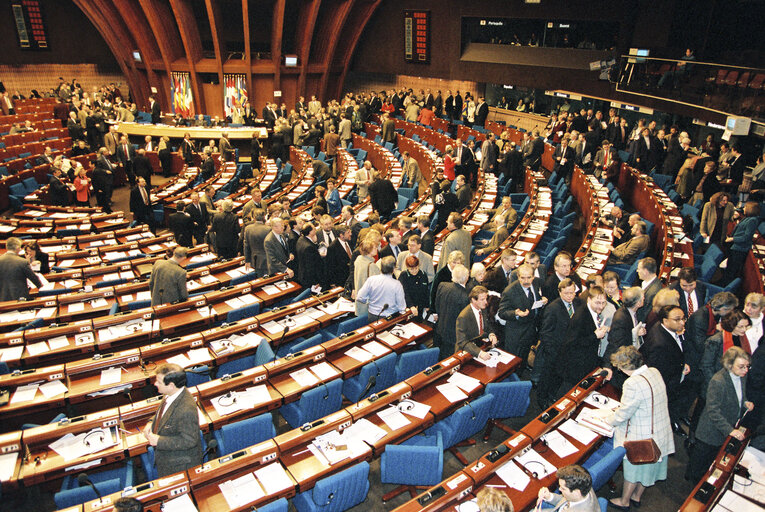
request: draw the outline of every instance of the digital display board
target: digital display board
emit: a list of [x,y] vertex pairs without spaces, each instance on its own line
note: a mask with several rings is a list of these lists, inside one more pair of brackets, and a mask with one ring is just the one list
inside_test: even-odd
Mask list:
[[405,58],[406,62],[428,64],[430,63],[430,11],[416,10],[404,10],[405,34]]
[[39,0],[23,0],[12,2],[11,6],[20,48],[26,50],[45,50],[49,49],[46,29],[41,4]]

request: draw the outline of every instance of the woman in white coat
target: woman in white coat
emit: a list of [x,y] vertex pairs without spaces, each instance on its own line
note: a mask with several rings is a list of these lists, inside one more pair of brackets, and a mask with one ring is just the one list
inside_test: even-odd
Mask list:
[[667,404],[667,395],[665,385],[661,375],[657,369],[647,367],[640,352],[633,346],[624,346],[611,356],[611,364],[628,376],[623,386],[621,405],[606,419],[614,428],[614,446],[623,446],[624,442],[652,438],[662,453],[658,462],[652,464],[632,465],[625,456],[623,464],[624,480],[622,497],[611,500],[611,505],[620,510],[628,510],[631,502],[639,506],[645,488],[654,485],[656,481],[667,479],[667,457],[675,451],[674,441]]

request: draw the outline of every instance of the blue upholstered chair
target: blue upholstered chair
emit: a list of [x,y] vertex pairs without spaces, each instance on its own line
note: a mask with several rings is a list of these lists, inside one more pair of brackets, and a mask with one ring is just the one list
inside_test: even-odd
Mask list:
[[[153,446],[149,446],[145,452],[140,455],[141,464],[144,470],[147,480],[154,480],[158,478],[157,470],[155,465],[154,448]],[[201,429],[199,433],[201,441],[201,446],[203,453],[207,450],[207,444]],[[209,458],[210,454],[204,456],[203,462],[207,462]],[[216,454],[212,453],[213,457]]]
[[394,382],[398,383],[422,371],[438,362],[439,352],[439,348],[432,348],[421,350],[414,350],[402,353],[398,358],[395,369],[395,375]]
[[410,493],[411,497],[415,497],[418,489],[426,488],[437,484],[442,480],[443,470],[443,446],[442,435],[439,431],[435,436],[427,436],[419,435],[411,438],[398,445],[387,445],[381,457],[381,483],[396,484],[401,486],[382,496],[383,503],[406,491]]
[[353,331],[369,324],[368,314],[366,314],[356,317],[357,316],[342,321],[338,324],[328,327],[327,330],[334,333],[337,336]]
[[365,461],[318,481],[313,488],[298,494],[293,499],[293,504],[299,512],[341,512],[360,504],[365,500],[370,487],[368,479],[369,471],[369,464]]
[[[611,448],[604,456],[591,465],[585,463],[585,467],[590,473],[592,477],[592,487],[597,492],[605,485],[610,482],[614,474],[621,465],[626,452],[625,447],[621,447]],[[610,484],[613,490],[613,483]]]
[[426,435],[436,435],[441,432],[444,447],[448,450],[464,465],[468,464],[467,460],[456,448],[460,446],[466,446],[475,444],[474,440],[468,439],[484,429],[491,409],[491,403],[494,398],[491,394],[486,393],[472,402],[468,402],[449,416],[435,424],[426,431]]
[[[133,485],[134,473],[132,460],[128,460],[125,466],[96,473],[89,474],[89,479],[103,496],[116,492]],[[76,475],[67,475],[62,482],[61,490],[53,495],[57,509],[67,508],[99,498],[89,485],[80,486]]]
[[281,498],[275,501],[259,507],[257,509],[258,512],[288,512],[289,504],[286,498]]
[[287,422],[292,428],[296,428],[306,423],[323,417],[340,409],[342,402],[342,379],[337,379],[320,385],[303,393],[298,401],[283,405],[280,409],[281,414]]
[[396,361],[397,357],[395,353],[390,353],[363,366],[359,374],[344,381],[342,393],[350,402],[354,403],[372,394],[387,388],[394,384]]
[[503,382],[491,383],[486,386],[485,392],[494,396],[494,400],[492,403],[489,414],[489,418],[483,440],[487,440],[495,426],[503,430],[509,434],[515,434],[515,432],[500,421],[501,419],[515,417],[521,417],[525,415],[530,403],[530,394],[532,387],[531,381],[520,381],[514,382],[507,381]]
[[236,422],[224,425],[221,429],[214,432],[214,437],[218,443],[218,452],[220,456],[236,452],[247,447],[272,438],[277,434],[270,413],[265,413],[254,417],[249,418]]
[[260,312],[260,303],[256,303],[244,306],[239,308],[233,309],[227,313],[226,323],[230,323],[235,322],[239,320],[252,317],[256,315]]

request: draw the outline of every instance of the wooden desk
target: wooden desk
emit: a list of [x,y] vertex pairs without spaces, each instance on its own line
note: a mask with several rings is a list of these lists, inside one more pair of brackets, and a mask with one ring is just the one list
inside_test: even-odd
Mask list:
[[10,373],[0,376],[0,389],[7,390],[10,394],[10,402],[4,406],[0,407],[0,413],[3,419],[0,425],[1,432],[9,432],[20,428],[22,424],[35,422],[46,423],[55,415],[55,411],[63,411],[67,394],[66,392],[47,398],[39,388],[25,400],[20,402],[14,402],[14,396],[25,386],[29,386],[38,383],[42,385],[58,381],[66,385],[65,365],[61,364],[36,369],[16,370]]
[[93,352],[95,345],[91,320],[82,320],[77,322],[58,324],[53,324],[49,326],[25,331],[24,336],[26,345],[23,355],[24,366],[32,367],[48,364],[64,363],[80,359],[85,355]]
[[190,490],[189,480],[185,471],[171,475],[164,478],[129,487],[123,490],[103,497],[103,500],[93,500],[73,508],[69,508],[59,512],[79,512],[83,511],[92,512],[112,512],[114,508],[113,504],[121,497],[131,497],[141,501],[146,512],[161,512],[164,502],[189,494]]
[[268,138],[267,127],[209,127],[187,126],[177,126],[146,124],[123,122],[117,123],[117,131],[132,136],[138,136],[142,137],[149,135],[155,138],[166,136],[173,138],[182,139],[185,133],[189,133],[193,139],[220,139],[222,132],[228,132],[228,139],[239,139],[248,140],[252,138],[253,134],[257,134],[258,138],[263,139]]

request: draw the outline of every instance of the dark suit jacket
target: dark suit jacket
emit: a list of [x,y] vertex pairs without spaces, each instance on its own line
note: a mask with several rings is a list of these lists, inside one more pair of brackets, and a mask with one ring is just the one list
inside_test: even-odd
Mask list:
[[[563,177],[567,177],[571,174],[576,156],[575,150],[567,145],[564,149],[562,145],[557,147],[554,154],[555,165],[554,163],[553,171]],[[561,159],[565,159],[565,163],[561,164]]]
[[[561,280],[559,279],[557,274],[553,271],[551,275],[547,277],[542,288],[542,293],[551,301],[559,297],[558,286]],[[568,276],[568,277],[574,281],[578,288],[578,291],[582,292],[582,286],[580,278],[575,272]]]
[[186,285],[187,271],[173,260],[162,259],[154,263],[151,274],[149,285],[152,301],[152,306],[181,301],[188,299],[188,291]]
[[501,264],[499,264],[487,271],[484,281],[484,285],[490,290],[501,294],[507,287],[510,282],[509,282]]
[[399,254],[407,249],[405,247],[397,246],[398,250],[394,255],[393,248],[390,244],[384,247],[379,253],[379,258],[381,259],[387,256],[393,256],[397,258]]
[[133,212],[135,220],[149,220],[153,214],[151,205],[150,190],[146,186],[146,193],[149,204],[144,203],[144,200],[139,187],[137,186],[130,191],[130,211]]
[[710,307],[705,305],[690,315],[686,323],[686,327],[685,336],[686,342],[684,346],[685,358],[685,362],[691,367],[691,372],[688,376],[692,381],[701,382],[704,378],[701,369],[701,362],[705,350],[706,340],[717,332],[716,327],[719,319],[714,316]]
[[310,287],[317,284],[324,285],[324,279],[323,262],[318,250],[318,246],[305,236],[301,236],[298,240],[296,246],[297,273],[296,274],[297,281],[304,287]]
[[213,177],[215,173],[214,161],[210,158],[206,158],[201,165],[201,177],[203,181],[206,181]]
[[119,160],[124,166],[128,161],[127,157],[129,156],[131,163],[135,158],[136,154],[135,150],[132,145],[133,144],[128,143],[128,150],[126,155],[124,148],[125,148],[125,144],[118,144],[116,149],[116,153]]
[[469,303],[468,292],[466,288],[455,283],[449,282],[440,284],[436,294],[435,305],[439,315],[436,330],[440,337],[441,353],[445,355],[454,353],[456,345],[456,320],[460,313]]
[[699,421],[696,431],[696,438],[712,446],[721,446],[734,427],[744,410],[743,401],[747,401],[747,384],[746,379],[742,379],[742,396],[743,400],[739,402],[731,377],[727,369],[721,369],[712,378],[707,389],[706,405]]
[[488,105],[485,101],[476,107],[475,118],[475,124],[484,127],[489,111]]
[[289,242],[286,232],[282,235],[287,243],[287,249],[283,246],[274,233],[270,232],[265,238],[264,243],[264,249],[266,254],[268,274],[272,274],[286,271],[288,267],[289,251]]
[[642,355],[647,366],[656,368],[661,374],[663,378],[669,394],[676,390],[680,382],[685,362],[685,355],[672,336],[666,330],[661,323],[656,323],[647,334],[645,342],[640,348]]
[[[566,334],[570,326],[571,320],[574,317],[569,317],[568,311],[562,300],[558,298],[549,303],[545,306],[541,326],[539,333],[539,337],[541,344],[539,349],[545,353],[544,361],[550,366],[556,365],[560,348],[566,338]],[[575,314],[583,307],[579,300],[575,298],[572,304]]]
[[337,237],[329,246],[327,250],[327,255],[325,259],[328,285],[344,286],[349,276],[350,268],[350,258]]
[[421,246],[421,250],[427,253],[432,256],[434,251],[435,243],[434,235],[432,230],[428,230],[425,234],[420,234],[422,243]]
[[[532,346],[537,340],[537,317],[541,311],[530,309],[531,303],[519,281],[511,284],[502,292],[498,312],[499,317],[507,322],[505,328],[505,348],[512,352],[512,348],[521,345]],[[532,283],[536,300],[542,299],[542,292],[537,283]],[[514,310],[529,310],[529,315],[522,317],[516,317]]]
[[369,185],[369,193],[372,206],[374,210],[378,212],[381,216],[386,217],[395,209],[398,198],[398,194],[390,181],[386,179],[378,179]]
[[215,243],[217,251],[236,248],[240,233],[239,220],[237,216],[230,212],[218,212],[213,217],[210,230],[216,234]]
[[570,327],[567,332],[559,357],[558,365],[562,372],[564,382],[577,382],[597,367],[599,363],[598,352],[600,341],[595,334],[596,324],[588,307],[585,303],[570,319]]
[[151,182],[151,176],[153,171],[152,166],[148,158],[144,155],[137,154],[133,159],[133,170],[134,174],[138,177],[143,177],[146,181],[148,186]]
[[[202,453],[201,440],[199,432],[199,422],[196,401],[185,388],[161,416],[159,423],[155,429],[159,437],[155,452],[155,463],[159,477],[163,477],[199,465],[202,461]],[[164,405],[166,399],[162,400],[158,413]],[[156,414],[153,421],[157,420]]]
[[49,181],[49,197],[51,205],[60,206],[67,206],[69,203],[69,199],[68,190],[65,184],[58,178],[53,175]]
[[248,262],[256,272],[257,277],[261,277],[269,273],[267,259],[264,244],[265,239],[270,232],[270,229],[262,223],[252,223],[245,227],[242,234],[243,240],[243,253],[246,262]]
[[[469,303],[459,314],[456,320],[456,350],[464,350],[470,353],[473,357],[477,357],[481,349],[477,344],[472,341],[480,335],[478,323]],[[483,324],[484,330],[483,335],[488,336],[491,332],[496,334],[496,330],[487,308],[481,311],[481,315],[483,319]]]
[[160,122],[161,118],[161,111],[159,103],[156,100],[151,106],[151,120],[153,124],[156,124]]
[[434,278],[431,289],[431,301],[430,299],[431,309],[435,310],[435,304],[437,291],[439,287],[440,283],[446,283],[451,282],[452,276],[451,270],[450,270],[448,265],[444,265],[440,270],[438,270]]
[[658,292],[663,286],[659,278],[657,276],[645,290],[644,288],[645,304],[638,310],[637,315],[638,320],[644,322],[652,308],[652,303],[654,298]]
[[4,276],[0,281],[0,301],[6,301],[17,300],[21,298],[29,298],[29,290],[27,284],[27,278],[31,281],[39,288],[41,285],[39,278],[35,275],[26,259],[16,254],[6,252],[0,258],[0,275]]
[[184,211],[189,215],[193,224],[193,228],[195,231],[202,230],[206,230],[209,220],[209,213],[205,205],[200,202],[198,209],[193,203],[188,205]]
[[[696,295],[698,307],[697,309],[703,308],[706,303],[707,297],[707,290],[706,286],[703,282],[696,280],[696,287],[693,293]],[[680,296],[680,306],[687,318],[688,318],[688,305],[686,295],[680,286],[679,280],[671,285],[670,289],[676,290]]]
[[187,247],[193,247],[192,234],[194,225],[190,215],[184,212],[175,212],[168,217],[168,227],[173,233],[178,244]]

